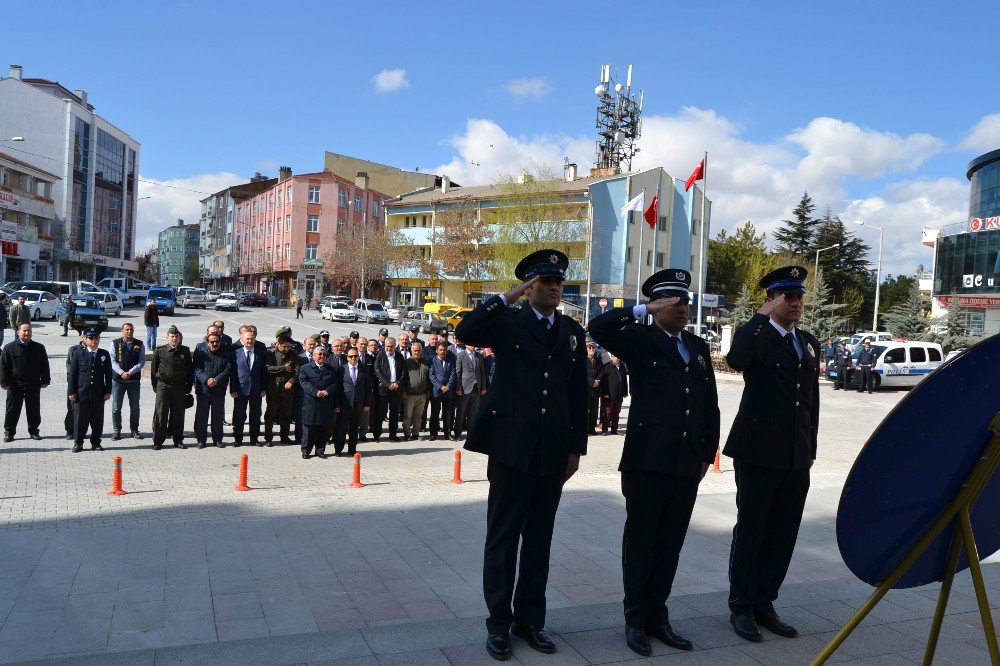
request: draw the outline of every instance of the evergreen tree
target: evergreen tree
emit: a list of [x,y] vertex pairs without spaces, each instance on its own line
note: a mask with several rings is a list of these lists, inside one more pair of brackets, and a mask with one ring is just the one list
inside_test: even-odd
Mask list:
[[812,217],[815,208],[814,204],[806,191],[793,212],[793,219],[782,220],[783,227],[774,232],[773,236],[777,244],[776,249],[780,252],[787,252],[800,257],[806,256],[814,246],[814,238],[816,227],[819,221]]
[[925,315],[925,306],[917,284],[911,289],[906,301],[889,309],[883,316],[882,322],[886,329],[896,336],[911,340],[920,340],[925,334],[928,327],[928,321]]
[[748,221],[729,236],[724,229],[709,243],[709,254],[708,275],[709,293],[723,294],[728,301],[736,300],[741,286],[747,282],[747,278],[753,264],[767,254],[764,232],[758,234],[752,222]]
[[837,303],[832,301],[832,292],[823,279],[822,268],[818,275],[813,276],[812,282],[805,297],[803,316],[799,324],[803,330],[810,332],[822,341],[835,337],[844,328],[847,318],[839,314],[845,307],[845,303]]
[[741,288],[738,296],[734,301],[732,306],[721,319],[723,324],[732,326],[734,331],[748,321],[756,313],[758,306],[755,305],[753,294],[745,282]]
[[951,294],[947,315],[942,318],[946,328],[943,334],[939,336],[938,340],[942,345],[946,353],[954,350],[967,348],[977,343],[982,337],[972,335],[968,327],[968,318],[966,310],[961,305],[959,299],[956,295]]
[[810,248],[810,252],[814,257],[816,251],[836,245],[840,246],[820,253],[818,261],[826,282],[837,302],[846,302],[846,291],[850,286],[865,292],[866,281],[870,279],[874,289],[874,280],[869,277],[869,255],[871,248],[847,229],[838,216],[832,216],[828,209],[823,217],[818,220],[813,244]]

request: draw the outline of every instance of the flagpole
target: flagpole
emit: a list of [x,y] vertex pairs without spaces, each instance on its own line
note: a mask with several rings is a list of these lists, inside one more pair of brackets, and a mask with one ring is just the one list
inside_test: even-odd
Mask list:
[[656,272],[657,268],[656,263],[658,252],[659,224],[659,211],[660,203],[659,198],[662,188],[662,176],[663,172],[662,168],[658,168],[658,176],[657,191],[654,200],[656,205],[654,210],[655,218],[655,223],[653,229],[653,256],[651,272]]
[[699,277],[698,300],[696,313],[696,335],[701,335],[702,315],[702,310],[705,288],[707,284],[707,277],[705,273],[706,261],[707,235],[709,231],[706,218],[707,206],[707,175],[708,171],[707,150],[704,154],[703,178],[701,210],[701,227],[699,257]]
[[[639,301],[641,282],[641,274],[643,239],[643,233],[645,224],[645,220],[643,219],[641,224],[638,224],[639,228],[639,235],[637,268],[636,289],[636,305],[638,305]],[[643,203],[640,213],[643,213],[645,209],[645,188],[643,188]],[[629,211],[630,216],[630,220],[634,220],[633,211]]]

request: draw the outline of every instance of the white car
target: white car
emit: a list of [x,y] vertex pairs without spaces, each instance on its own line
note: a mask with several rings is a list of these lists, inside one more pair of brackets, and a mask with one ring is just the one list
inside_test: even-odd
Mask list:
[[221,294],[219,291],[211,290],[206,292],[206,302],[213,303],[217,301]]
[[29,309],[32,320],[36,320],[46,318],[56,319],[56,309],[58,305],[58,298],[51,292],[35,290],[20,290],[13,293],[8,297],[11,304],[16,304],[20,296],[25,296],[25,304]]
[[240,307],[239,299],[234,292],[221,292],[214,303],[215,310],[226,309],[226,310],[239,311]]
[[118,293],[114,293],[118,290],[107,289],[107,291],[89,292],[84,292],[84,296],[92,297],[96,299],[100,302],[105,313],[109,315],[119,316],[124,306],[122,299]]
[[178,305],[183,308],[194,307],[200,307],[204,310],[207,306],[205,290],[193,287],[182,287],[178,289],[177,298]]
[[345,303],[335,301],[324,306],[323,312],[323,316],[333,321],[347,321],[352,322],[357,320],[357,316],[353,308]]

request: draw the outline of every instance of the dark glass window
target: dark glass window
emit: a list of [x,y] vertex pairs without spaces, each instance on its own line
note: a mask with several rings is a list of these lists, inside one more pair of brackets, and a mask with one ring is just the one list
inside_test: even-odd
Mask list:
[[919,363],[926,362],[926,353],[924,348],[920,347],[914,347],[910,349],[910,361],[913,363]]

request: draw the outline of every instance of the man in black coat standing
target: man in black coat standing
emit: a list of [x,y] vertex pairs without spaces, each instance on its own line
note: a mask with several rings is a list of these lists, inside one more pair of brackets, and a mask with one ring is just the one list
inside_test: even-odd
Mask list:
[[194,354],[193,366],[196,383],[196,408],[194,422],[194,430],[198,448],[203,450],[207,446],[209,422],[211,420],[212,445],[223,449],[223,431],[226,391],[231,376],[232,366],[230,351],[222,349],[222,339],[216,328],[206,336],[205,348],[198,347]]
[[608,362],[605,363],[599,375],[601,395],[601,435],[607,434],[609,430],[612,435],[618,435],[620,415],[624,398],[629,397],[629,386],[628,371],[621,358],[610,352]]
[[383,351],[378,353],[374,365],[374,371],[378,384],[376,398],[376,412],[371,418],[370,427],[375,441],[379,442],[383,431],[384,421],[388,412],[389,426],[389,440],[398,441],[399,414],[403,396],[408,387],[403,355],[396,349],[396,339],[386,338]]
[[596,426],[599,420],[601,412],[600,407],[601,387],[600,376],[603,369],[603,365],[596,353],[596,344],[592,341],[587,341],[587,359],[586,364],[589,393],[588,408],[588,435],[597,435]]
[[108,351],[99,347],[100,333],[93,329],[86,329],[83,334],[85,345],[70,356],[67,380],[67,394],[70,401],[74,403],[74,453],[82,451],[83,441],[89,426],[91,449],[96,450],[103,450],[101,443],[104,421],[105,402],[111,399],[112,385],[111,357]]
[[301,449],[303,459],[310,459],[314,449],[317,457],[325,459],[325,448],[329,435],[329,429],[339,405],[338,397],[341,368],[332,368],[327,362],[328,353],[325,346],[318,345],[313,348],[312,362],[299,367],[299,381],[303,394],[302,422],[304,431]]
[[[630,309],[616,308],[591,320],[588,329],[593,338],[613,355],[627,362],[632,374],[632,400],[620,469],[627,514],[622,547],[626,641],[631,649],[644,657],[650,654],[649,634],[676,649],[692,650],[692,643],[672,629],[666,605],[696,498],[698,486],[715,454],[720,438],[720,416],[716,384],[707,342],[685,330],[690,315],[690,274],[684,269],[667,269],[651,275],[641,287],[649,302]],[[608,363],[605,393],[615,396],[625,391],[614,387],[615,365]],[[648,315],[653,315],[654,324],[636,324]]]
[[[514,272],[523,283],[506,294],[492,297],[464,317],[455,334],[468,345],[492,348],[497,359],[495,379],[470,427],[464,448],[488,455],[489,490],[484,558],[484,596],[489,610],[487,652],[496,659],[508,659],[511,654],[509,631],[525,640],[533,649],[547,653],[555,652],[555,645],[545,631],[545,597],[552,532],[563,485],[578,469],[580,456],[586,453],[588,394],[584,329],[571,318],[557,312],[569,259],[557,250],[541,250],[521,260]],[[508,308],[526,293],[528,302],[518,313]],[[519,573],[515,591],[515,571]]]
[[723,452],[734,459],[738,515],[733,534],[729,569],[731,622],[737,634],[748,641],[762,641],[758,624],[781,636],[794,637],[798,631],[780,619],[773,606],[790,563],[810,482],[809,471],[816,456],[819,416],[819,360],[822,356],[818,339],[794,326],[802,317],[806,269],[797,265],[775,269],[759,282],[768,297],[755,315],[735,332],[727,359],[729,366],[743,373],[745,386],[739,409]]
[[342,411],[337,415],[335,435],[334,439],[336,456],[341,456],[346,442],[349,456],[353,456],[356,451],[362,417],[370,411],[371,392],[368,385],[370,380],[368,373],[360,361],[360,350],[349,346],[346,355],[346,364],[340,368],[343,374],[340,389],[339,403]]
[[47,388],[50,383],[50,367],[45,347],[39,343],[32,340],[32,324],[23,322],[17,329],[17,339],[4,346],[0,363],[0,385],[7,393],[3,442],[13,441],[23,405],[26,409],[29,436],[35,440],[40,440],[39,428],[41,420],[40,405],[40,389]]

